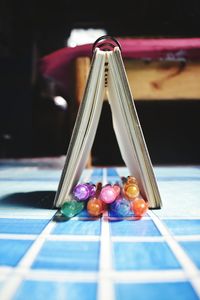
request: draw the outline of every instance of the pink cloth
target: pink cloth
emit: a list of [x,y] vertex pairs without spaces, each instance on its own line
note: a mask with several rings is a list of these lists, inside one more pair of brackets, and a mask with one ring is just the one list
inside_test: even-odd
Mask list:
[[[200,59],[200,38],[160,38],[152,39],[144,38],[146,39],[138,38],[119,38],[118,41],[120,43],[122,51],[122,58],[143,59],[192,59],[190,60]],[[68,95],[71,87],[73,83],[73,79],[71,73],[71,64],[77,57],[86,56],[92,57],[92,44],[84,44],[86,45],[77,46],[72,48],[68,47],[63,48],[41,58],[39,62],[39,70],[42,75],[51,78],[57,82],[62,86],[64,94]]]

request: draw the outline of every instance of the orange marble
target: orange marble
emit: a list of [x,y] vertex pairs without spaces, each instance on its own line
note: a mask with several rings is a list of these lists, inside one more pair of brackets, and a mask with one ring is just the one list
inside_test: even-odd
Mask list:
[[90,199],[89,198],[87,205],[87,210],[89,214],[90,215],[96,217],[100,216],[106,209],[106,205],[102,200],[95,197],[94,197]]
[[148,204],[143,198],[137,197],[139,198],[135,198],[132,202],[131,200],[131,209],[133,212],[135,216],[140,217],[141,217],[147,212],[148,208]]

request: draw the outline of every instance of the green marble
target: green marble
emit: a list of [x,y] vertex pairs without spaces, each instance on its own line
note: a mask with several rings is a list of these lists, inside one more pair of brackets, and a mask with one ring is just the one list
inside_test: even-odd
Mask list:
[[85,205],[84,202],[80,201],[73,200],[71,201],[66,202],[62,205],[61,210],[61,212],[64,216],[68,218],[72,218],[73,217],[79,213],[83,210]]

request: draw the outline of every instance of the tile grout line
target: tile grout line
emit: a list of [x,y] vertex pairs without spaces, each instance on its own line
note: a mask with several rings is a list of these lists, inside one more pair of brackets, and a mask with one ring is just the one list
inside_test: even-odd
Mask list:
[[150,211],[148,212],[152,219],[155,224],[162,235],[163,236],[164,236],[167,243],[173,253],[182,267],[186,274],[198,297],[200,297],[200,274],[198,269],[196,266],[185,252],[183,249],[175,239],[170,233],[167,228],[161,221],[158,216],[157,216],[152,212]]
[[192,235],[175,235],[174,238],[178,241],[200,241],[200,234],[196,235],[196,234]]
[[[61,234],[46,234],[45,236],[47,240],[52,241],[92,241],[100,241],[100,236],[98,235],[83,235]],[[164,241],[167,239],[163,236],[125,236],[117,235],[111,237],[111,241],[114,242],[119,242],[123,243],[132,242],[159,242]],[[2,239],[17,240],[36,240],[39,234],[19,234],[5,233],[7,234],[0,233],[0,242]],[[176,241],[200,241],[200,235],[191,235],[193,236],[187,235],[175,235],[173,236]]]
[[[17,266],[13,271],[10,278],[8,279],[2,288],[0,292],[0,299],[5,300],[11,300],[13,297],[17,289],[23,280],[23,279],[28,273],[32,264],[43,245],[45,241],[46,237],[46,235],[51,233],[50,232],[52,231],[56,224],[51,220],[35,241],[33,243],[19,262]],[[21,274],[21,278],[18,273],[18,269],[22,270]]]
[[[183,281],[187,280],[187,276],[183,269],[181,270],[174,270],[150,271],[146,270],[137,272],[139,270],[133,271],[113,271],[108,275],[106,269],[104,275],[106,278],[108,277],[114,281],[126,283],[134,283],[138,282],[139,283],[152,282],[157,283],[155,282],[178,281]],[[35,280],[63,282],[90,282],[92,281],[97,282],[99,274],[98,270],[94,272],[76,271],[58,271],[42,269],[37,270],[33,269],[29,269],[29,271],[26,275],[26,279],[31,280]],[[1,277],[4,278],[10,271],[11,273],[12,268],[0,268],[1,272]],[[17,268],[17,272],[18,276],[24,276],[24,269]]]
[[112,236],[111,238],[112,242],[128,243],[147,242],[159,242],[164,241],[164,237],[160,236]]
[[38,235],[36,234],[16,234],[4,233],[0,233],[0,240],[4,239],[17,240],[34,240],[36,239]]
[[200,220],[200,216],[193,216],[183,215],[181,216],[168,216],[170,217],[166,216],[159,216],[161,220],[171,220],[178,221],[182,220],[187,221],[198,220],[198,221]]
[[[110,230],[110,228],[108,220],[108,212],[106,211],[103,215],[101,219],[102,224],[101,225],[101,239],[100,248],[99,269],[99,276],[97,294],[97,299],[100,300],[104,300],[106,299],[113,300],[115,299],[114,294],[114,289],[112,281],[110,277],[108,277],[112,271],[112,260]],[[105,185],[107,182],[107,172],[106,168],[103,168],[103,174],[102,185]]]
[[[134,271],[112,271],[114,272],[108,276],[114,281],[122,282],[127,283],[132,282],[130,283],[143,282],[156,282],[177,281],[186,281],[186,276],[183,270],[172,270],[168,271],[140,271],[142,272]],[[73,272],[69,271],[62,272],[42,270],[31,270],[27,276],[28,279],[32,279],[48,281],[49,280],[61,282],[63,281],[68,282],[72,281],[73,282],[79,282],[77,281],[84,282],[97,281],[99,274],[98,272],[91,272],[77,271]],[[105,277],[109,274],[104,273]]]

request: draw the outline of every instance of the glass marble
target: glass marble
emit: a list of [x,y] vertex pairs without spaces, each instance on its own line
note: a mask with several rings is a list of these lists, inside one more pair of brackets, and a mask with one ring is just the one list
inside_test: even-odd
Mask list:
[[83,184],[79,184],[75,186],[73,190],[73,194],[76,199],[80,201],[86,200],[90,197],[94,196],[95,192],[96,192],[96,188],[94,184],[84,183]]
[[123,188],[125,198],[129,200],[133,200],[135,198],[139,196],[140,192],[139,188],[137,184],[131,182],[127,182],[124,186],[124,190]]
[[110,210],[115,213],[116,216],[122,217],[127,216],[130,212],[130,201],[119,196],[114,202],[110,204]]
[[73,200],[71,201],[65,202],[62,206],[60,212],[61,210],[61,212],[64,216],[68,218],[72,218],[73,217],[79,213],[83,210],[85,205],[84,202]]
[[113,186],[113,190],[114,189],[117,196],[118,197],[121,191],[121,189],[119,185],[118,184],[114,184]]
[[138,185],[138,183],[137,179],[133,176],[128,176],[127,179],[128,184],[129,183],[133,183],[137,185]]
[[148,203],[142,198],[139,197],[137,198],[132,201],[131,202],[131,209],[135,216],[140,217],[141,217],[147,212],[148,208]]
[[92,198],[88,200],[87,206],[87,210],[89,214],[90,215],[96,217],[100,216],[106,209],[106,205],[101,199],[94,197],[92,197]]
[[120,192],[120,187],[117,185],[107,185],[103,187],[100,193],[100,194],[99,198],[103,201],[108,204],[113,202],[118,196]]

